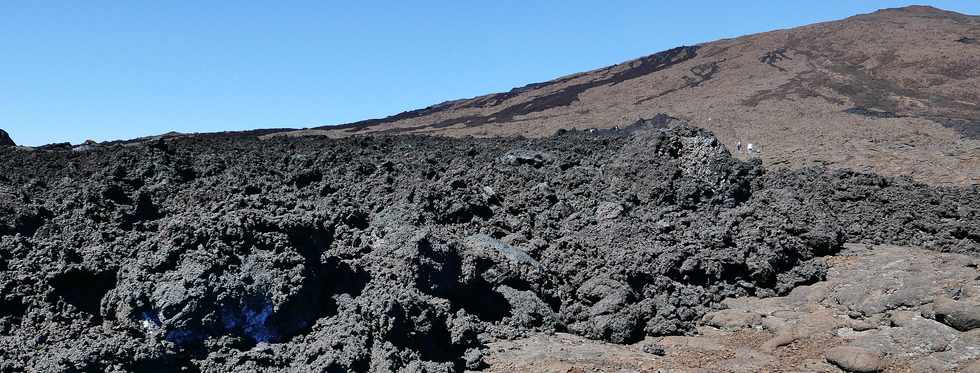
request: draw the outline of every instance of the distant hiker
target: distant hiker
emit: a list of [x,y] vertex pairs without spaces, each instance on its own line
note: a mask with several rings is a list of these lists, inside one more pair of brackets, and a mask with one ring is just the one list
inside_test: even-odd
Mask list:
[[741,152],[741,143],[739,140],[736,145],[736,149],[737,153],[740,152]]
[[746,149],[748,155],[751,156],[753,153],[754,148],[752,143],[748,143]]

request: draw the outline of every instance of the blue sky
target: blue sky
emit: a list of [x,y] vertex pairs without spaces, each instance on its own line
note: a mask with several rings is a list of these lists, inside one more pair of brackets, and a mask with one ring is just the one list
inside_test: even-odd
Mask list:
[[[34,145],[56,142],[131,138],[171,131],[200,132],[279,127],[309,127],[385,116],[451,99],[476,96],[608,65],[680,45],[836,19],[881,8],[915,4],[903,1],[721,1],[675,2],[653,1],[367,1],[195,1],[6,1],[0,2],[0,124],[19,144]],[[980,14],[980,1],[933,1],[929,5],[970,14]]]

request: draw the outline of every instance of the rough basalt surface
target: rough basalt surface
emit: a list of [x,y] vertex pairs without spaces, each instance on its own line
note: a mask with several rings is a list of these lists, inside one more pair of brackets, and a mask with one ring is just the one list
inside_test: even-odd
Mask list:
[[846,240],[920,245],[938,250],[980,254],[980,193],[975,189],[938,189],[900,179],[840,171],[765,171],[758,162],[737,161],[709,132],[661,119],[622,130],[560,133],[548,138],[452,139],[421,137],[258,139],[242,136],[199,136],[71,150],[0,149],[0,372],[32,371],[407,371],[450,372],[481,368],[484,345],[491,341],[556,330],[617,343],[633,343],[649,335],[685,334],[725,297],[783,295],[798,285],[823,279],[827,271],[821,257],[838,251]]
[[766,372],[835,373],[851,372],[920,373],[973,372],[980,363],[980,268],[980,257],[887,245],[846,244],[843,250],[827,258],[827,278],[811,285],[798,286],[785,296],[764,298],[750,297],[729,298],[721,302],[723,309],[706,313],[693,335],[652,337],[634,344],[612,344],[565,333],[539,334],[517,340],[502,340],[490,343],[484,360],[489,366],[485,371],[493,373],[527,372],[703,372],[748,373]]

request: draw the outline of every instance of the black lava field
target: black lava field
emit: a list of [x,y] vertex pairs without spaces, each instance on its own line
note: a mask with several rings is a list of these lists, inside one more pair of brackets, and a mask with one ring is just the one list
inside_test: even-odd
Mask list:
[[844,242],[880,242],[980,255],[980,191],[975,188],[937,188],[898,178],[823,169],[773,170],[735,159],[709,132],[662,119],[621,130],[566,131],[547,138],[456,139],[427,137],[279,138],[263,140],[243,135],[200,135],[133,143],[46,150],[0,147],[0,372],[254,371],[375,372],[458,372],[482,367],[486,342],[559,331],[617,343],[632,343],[649,336],[691,333],[698,319],[729,295],[775,296],[825,277],[824,256],[836,253]]

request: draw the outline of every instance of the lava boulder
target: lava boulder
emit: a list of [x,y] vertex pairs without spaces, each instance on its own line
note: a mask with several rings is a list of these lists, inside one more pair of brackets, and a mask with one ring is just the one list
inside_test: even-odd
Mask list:
[[1,129],[0,130],[0,147],[11,146],[16,146],[16,145],[7,132]]

